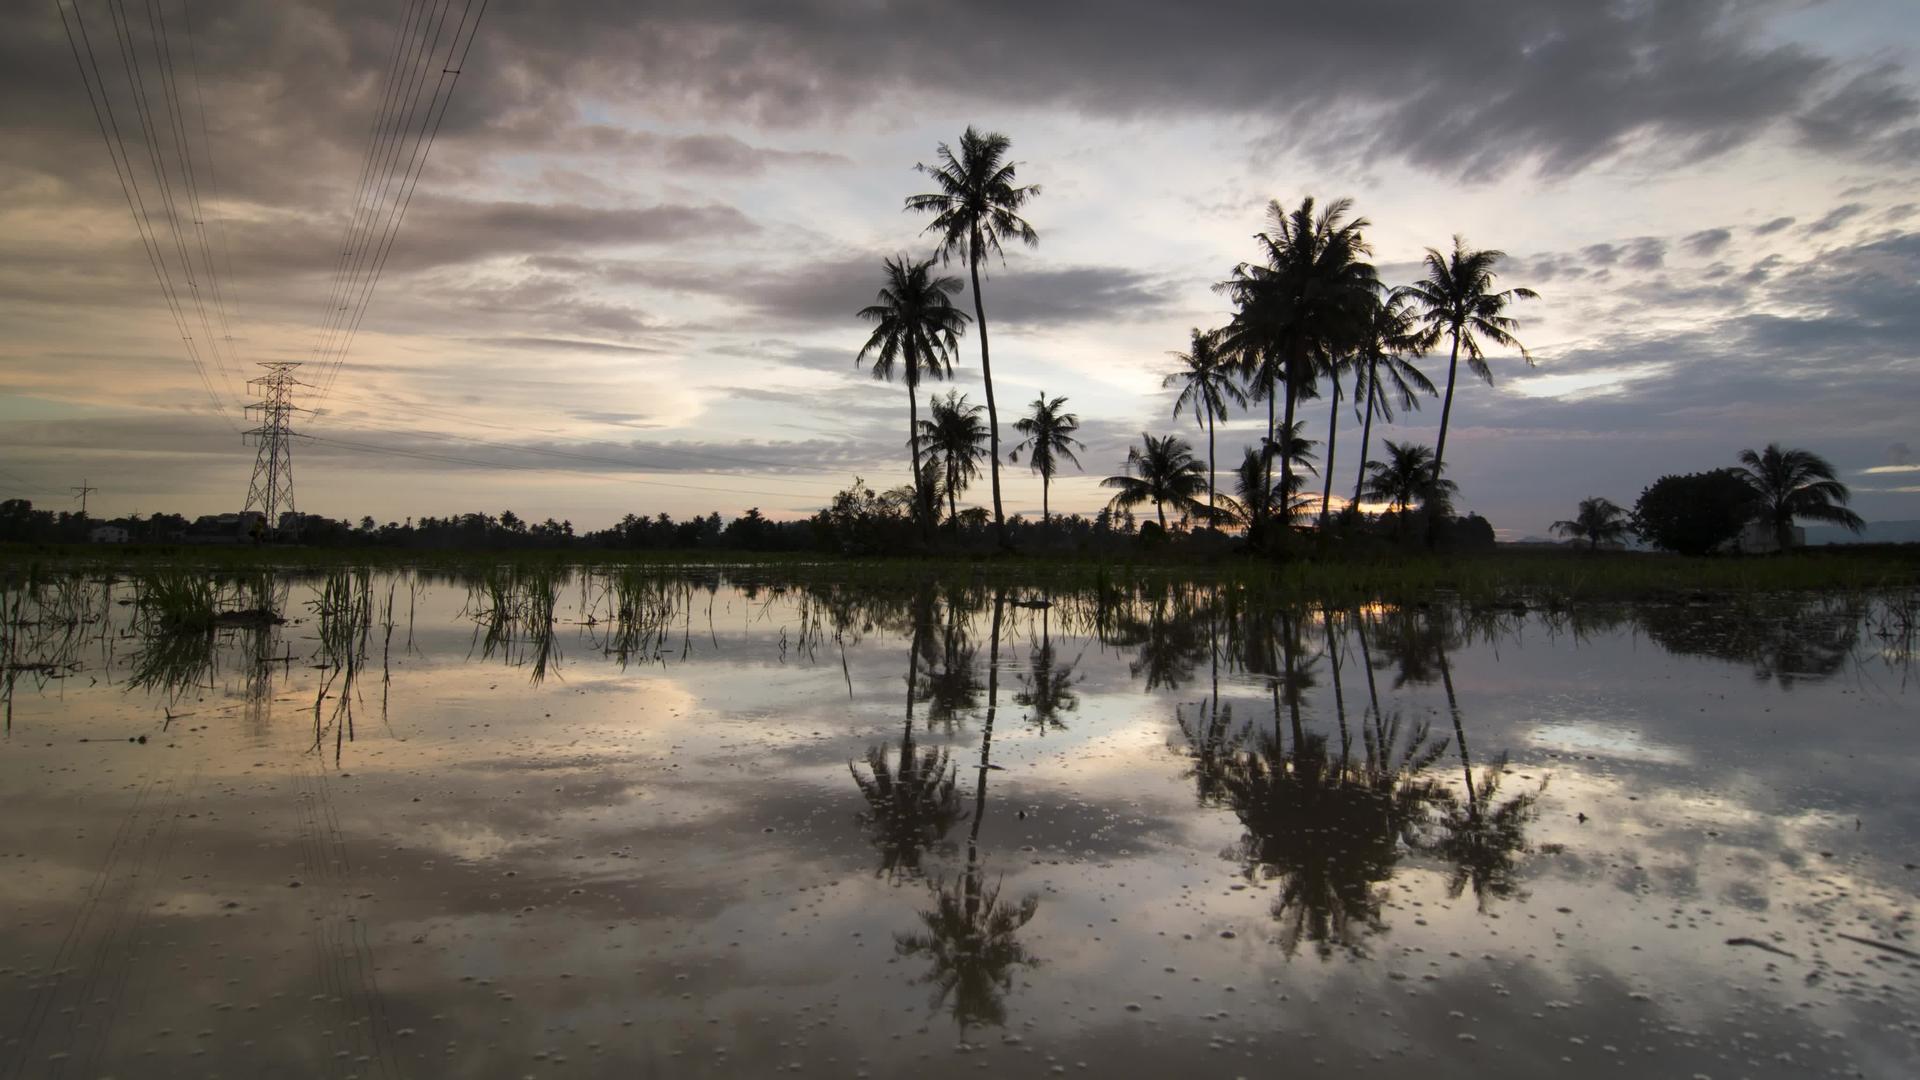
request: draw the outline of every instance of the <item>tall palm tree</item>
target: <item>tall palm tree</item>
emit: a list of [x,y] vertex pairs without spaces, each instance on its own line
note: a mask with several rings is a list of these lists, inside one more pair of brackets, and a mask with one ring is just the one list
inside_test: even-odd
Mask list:
[[1496,265],[1507,256],[1499,250],[1468,248],[1460,235],[1454,235],[1452,252],[1446,254],[1428,247],[1425,258],[1426,275],[1402,290],[1416,308],[1420,326],[1419,345],[1431,349],[1443,335],[1450,339],[1450,360],[1440,428],[1434,456],[1435,476],[1443,466],[1459,359],[1464,349],[1471,371],[1492,386],[1492,373],[1482,352],[1481,337],[1493,344],[1517,349],[1530,366],[1535,361],[1513,334],[1519,322],[1503,313],[1515,299],[1536,299],[1538,294],[1524,286],[1498,291],[1494,286]]
[[[1238,309],[1223,333],[1222,346],[1235,357],[1256,395],[1268,400],[1270,438],[1274,428],[1274,397],[1284,400],[1283,423],[1291,429],[1298,399],[1312,396],[1318,376],[1351,346],[1379,283],[1373,266],[1364,259],[1371,251],[1364,238],[1365,218],[1349,218],[1351,199],[1330,201],[1316,216],[1314,200],[1310,196],[1289,212],[1276,200],[1268,205],[1270,229],[1256,236],[1265,257],[1264,265],[1242,263],[1217,288],[1229,295]],[[1292,458],[1283,451],[1280,458],[1284,488],[1292,470]]]
[[1452,481],[1436,478],[1433,453],[1423,446],[1385,440],[1389,460],[1369,462],[1363,495],[1392,504],[1398,514],[1398,528],[1404,532],[1406,518],[1414,501],[1427,502],[1458,489]]
[[1038,234],[1017,212],[1041,191],[1038,185],[1019,185],[1016,181],[1017,163],[1006,160],[1011,140],[999,133],[979,133],[970,125],[960,139],[958,155],[946,142],[938,145],[936,165],[918,164],[915,169],[932,177],[939,191],[907,197],[904,209],[935,215],[925,231],[940,234],[939,253],[944,263],[957,255],[967,259],[978,327],[991,443],[991,488],[996,532],[1003,547],[1006,543],[998,464],[1000,455],[997,414],[990,362],[987,327],[980,284],[980,263],[989,252],[1004,257],[1003,240],[1020,240],[1030,247],[1038,245]]
[[1226,418],[1229,403],[1245,406],[1248,400],[1238,385],[1230,359],[1220,349],[1221,331],[1193,328],[1191,332],[1189,351],[1172,353],[1181,367],[1163,378],[1163,388],[1181,388],[1172,408],[1175,419],[1184,411],[1191,410],[1198,424],[1206,429],[1208,440],[1208,503],[1216,504],[1215,420]]
[[1154,502],[1159,523],[1164,530],[1166,522],[1165,505],[1172,502],[1176,510],[1205,518],[1210,517],[1211,509],[1198,498],[1207,488],[1204,467],[1193,454],[1190,444],[1174,436],[1156,437],[1143,433],[1141,445],[1129,448],[1125,463],[1126,473],[1104,479],[1101,486],[1118,489],[1109,505],[1119,508],[1131,508],[1149,501]]
[[979,462],[986,454],[987,433],[980,419],[981,406],[969,403],[965,394],[950,390],[947,395],[930,399],[930,419],[921,422],[920,431],[928,456],[942,462],[945,489],[949,504],[949,524],[957,530],[958,520],[957,497],[979,473]]
[[1862,517],[1845,507],[1850,500],[1850,490],[1838,480],[1831,464],[1817,453],[1801,449],[1784,449],[1777,443],[1769,443],[1763,451],[1743,450],[1740,455],[1743,478],[1758,498],[1758,519],[1773,525],[1779,548],[1784,551],[1790,545],[1794,518],[1799,517],[1841,524],[1857,534],[1865,527]]
[[1411,362],[1410,355],[1418,352],[1417,332],[1403,292],[1395,289],[1377,301],[1369,313],[1367,332],[1361,343],[1362,353],[1354,369],[1354,398],[1356,409],[1364,411],[1360,464],[1356,481],[1355,501],[1359,501],[1366,477],[1371,428],[1376,409],[1387,423],[1393,421],[1393,402],[1397,400],[1403,410],[1418,407],[1417,393],[1435,396],[1437,392],[1431,381]]
[[1062,411],[1067,397],[1061,396],[1049,400],[1043,392],[1030,405],[1031,413],[1015,422],[1016,431],[1027,437],[1009,453],[1009,462],[1017,462],[1019,453],[1026,450],[1031,468],[1041,476],[1043,485],[1043,525],[1048,521],[1050,481],[1057,471],[1060,459],[1081,467],[1073,451],[1084,446],[1073,434],[1079,427],[1078,415]]
[[1581,499],[1574,519],[1556,521],[1550,527],[1553,532],[1572,538],[1587,539],[1590,551],[1596,550],[1601,542],[1620,542],[1631,530],[1626,510],[1603,497]]
[[875,324],[872,333],[856,358],[856,365],[871,356],[873,377],[892,382],[896,363],[903,373],[910,404],[910,450],[917,511],[924,520],[928,502],[920,471],[918,388],[921,376],[937,379],[949,376],[959,335],[964,332],[968,316],[952,306],[951,297],[962,288],[958,278],[931,274],[932,259],[913,264],[903,255],[883,261],[886,282],[877,295],[876,302],[858,312],[858,316]]

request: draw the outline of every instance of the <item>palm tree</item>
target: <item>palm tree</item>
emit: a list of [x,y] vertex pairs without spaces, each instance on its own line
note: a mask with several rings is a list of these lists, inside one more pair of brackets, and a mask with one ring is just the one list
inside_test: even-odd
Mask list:
[[1410,361],[1409,354],[1417,351],[1417,334],[1402,291],[1394,290],[1376,303],[1370,312],[1368,331],[1361,344],[1362,354],[1354,370],[1354,397],[1356,409],[1365,409],[1355,499],[1358,503],[1366,477],[1371,428],[1376,408],[1386,422],[1393,422],[1393,401],[1397,400],[1404,410],[1418,407],[1417,391],[1433,397],[1437,392],[1431,381]]
[[1414,501],[1429,502],[1441,499],[1458,488],[1452,481],[1436,478],[1432,452],[1423,446],[1385,440],[1389,460],[1367,462],[1368,476],[1362,493],[1366,496],[1389,503],[1396,509],[1400,529],[1404,530],[1407,515]]
[[[1363,257],[1371,253],[1362,233],[1369,223],[1363,218],[1348,218],[1352,200],[1341,198],[1330,203],[1315,217],[1315,201],[1309,197],[1290,213],[1276,201],[1269,203],[1270,230],[1256,236],[1265,254],[1265,265],[1240,264],[1229,279],[1216,287],[1232,297],[1238,309],[1223,333],[1222,347],[1236,358],[1255,395],[1268,401],[1270,438],[1274,432],[1274,398],[1284,393],[1284,426],[1291,428],[1298,399],[1313,396],[1316,378],[1350,347],[1364,321],[1365,307],[1378,288],[1376,272]],[[1292,469],[1292,458],[1283,451],[1280,456],[1284,488]]]
[[1208,505],[1215,505],[1215,420],[1225,418],[1229,402],[1245,406],[1248,399],[1236,383],[1229,359],[1220,349],[1221,331],[1193,328],[1191,334],[1189,351],[1172,354],[1183,366],[1163,378],[1163,388],[1181,388],[1173,406],[1174,418],[1190,408],[1197,422],[1206,429],[1208,440]]
[[1596,550],[1601,542],[1620,542],[1631,530],[1626,510],[1603,497],[1593,497],[1580,500],[1578,511],[1573,519],[1554,522],[1550,527],[1553,532],[1572,538],[1581,538],[1588,541],[1590,551]]
[[931,418],[921,422],[920,431],[929,458],[943,462],[944,486],[949,504],[949,524],[957,530],[958,520],[957,497],[979,473],[979,462],[987,452],[982,445],[988,438],[980,419],[981,407],[968,402],[966,395],[950,390],[947,395],[930,399]]
[[1464,348],[1470,369],[1491,386],[1493,380],[1479,341],[1482,337],[1493,344],[1517,349],[1530,366],[1535,361],[1513,334],[1519,323],[1503,313],[1515,299],[1535,299],[1538,294],[1524,286],[1505,290],[1494,289],[1495,266],[1507,256],[1497,249],[1469,249],[1461,236],[1455,234],[1449,255],[1429,247],[1425,255],[1426,276],[1402,290],[1418,309],[1420,348],[1432,348],[1444,334],[1451,342],[1449,370],[1439,434],[1433,458],[1436,477],[1443,466],[1458,362]]
[[[1276,517],[1290,523],[1304,514],[1311,503],[1302,494],[1305,484],[1305,477],[1299,473],[1276,480],[1272,477],[1270,463],[1277,454],[1276,444],[1263,443],[1262,449],[1244,448],[1242,462],[1234,470],[1235,497],[1219,496],[1220,516],[1231,523],[1250,529],[1258,521]],[[1295,421],[1292,437],[1283,440],[1294,463],[1307,473],[1317,472],[1313,464],[1315,440],[1305,438],[1299,433],[1303,422]]]
[[1778,443],[1769,443],[1763,451],[1742,450],[1739,459],[1743,467],[1741,477],[1752,488],[1758,501],[1757,518],[1773,526],[1779,547],[1783,552],[1790,545],[1794,518],[1799,517],[1841,524],[1857,534],[1866,524],[1859,515],[1846,508],[1851,492],[1837,477],[1831,463],[1812,451],[1782,448]]
[[1081,467],[1073,451],[1084,446],[1073,434],[1079,427],[1079,418],[1074,414],[1061,411],[1067,398],[1060,396],[1049,400],[1043,392],[1031,404],[1032,413],[1015,422],[1016,431],[1027,437],[1009,453],[1009,462],[1017,462],[1019,453],[1026,450],[1031,468],[1041,476],[1043,485],[1043,526],[1049,518],[1049,493],[1051,480],[1057,471],[1059,459],[1063,458],[1077,468]]
[[859,317],[874,323],[874,329],[856,359],[856,365],[871,356],[873,377],[892,382],[897,361],[903,370],[910,406],[910,449],[916,498],[916,511],[924,520],[928,500],[921,477],[917,397],[921,375],[936,379],[950,376],[958,336],[964,331],[968,316],[952,306],[951,298],[962,286],[956,277],[931,275],[932,259],[913,264],[903,255],[883,261],[886,283],[877,294],[876,303],[860,310]]
[[1001,133],[979,133],[970,125],[961,136],[958,155],[947,143],[938,144],[936,165],[917,164],[915,169],[932,177],[939,191],[907,197],[904,209],[936,215],[925,231],[940,234],[939,254],[944,263],[958,254],[967,259],[978,327],[991,442],[991,483],[996,531],[1002,547],[1007,543],[1000,488],[998,422],[989,355],[987,327],[980,284],[980,262],[989,252],[1003,257],[1002,240],[1017,239],[1031,247],[1037,245],[1038,233],[1017,213],[1029,200],[1041,194],[1039,186],[1016,184],[1016,163],[1006,160],[1011,141]]
[[1154,502],[1159,523],[1164,530],[1166,522],[1165,505],[1171,502],[1180,512],[1208,518],[1212,510],[1197,497],[1207,489],[1204,466],[1194,457],[1189,443],[1174,436],[1156,437],[1142,433],[1142,445],[1129,448],[1125,464],[1127,473],[1102,480],[1102,486],[1118,489],[1109,505],[1119,508],[1131,508],[1149,501]]

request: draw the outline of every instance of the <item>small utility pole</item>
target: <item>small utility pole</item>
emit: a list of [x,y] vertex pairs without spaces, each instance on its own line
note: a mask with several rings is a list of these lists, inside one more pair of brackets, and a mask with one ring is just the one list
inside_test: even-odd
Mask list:
[[87,515],[87,501],[90,494],[99,490],[96,486],[90,486],[84,477],[81,485],[70,488],[81,505],[80,515],[84,519]]

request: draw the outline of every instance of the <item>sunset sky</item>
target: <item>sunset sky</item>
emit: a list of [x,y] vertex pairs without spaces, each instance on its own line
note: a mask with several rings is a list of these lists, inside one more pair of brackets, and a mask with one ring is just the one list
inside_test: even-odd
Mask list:
[[[1231,311],[1211,286],[1252,256],[1268,199],[1353,197],[1387,283],[1408,281],[1423,250],[1454,235],[1510,253],[1502,281],[1542,293],[1516,311],[1538,367],[1495,356],[1496,387],[1462,381],[1447,455],[1462,507],[1487,515],[1506,538],[1542,533],[1589,494],[1629,504],[1657,475],[1731,465],[1739,449],[1776,440],[1829,456],[1868,520],[1920,518],[1920,24],[1912,2],[1638,2],[1062,3],[490,2],[357,337],[294,451],[300,509],[355,520],[503,509],[600,528],[626,512],[810,514],[857,473],[881,488],[905,482],[906,391],[854,367],[884,255],[933,251],[901,200],[931,187],[913,168],[971,124],[1009,135],[1041,243],[993,264],[984,286],[1003,430],[1037,393],[1065,394],[1084,422],[1086,472],[1055,483],[1054,510],[1091,512],[1141,430],[1205,439],[1159,383],[1192,327],[1221,326]],[[67,508],[69,485],[94,484],[93,513],[239,510],[254,459],[237,434],[255,360],[311,360],[406,4],[160,0],[208,238],[233,343],[208,342],[204,383],[174,326],[54,4],[8,4],[0,24],[0,495]],[[174,274],[183,280],[108,5],[79,0],[81,19]],[[169,116],[145,8],[126,6],[154,118]],[[1041,488],[1023,464],[1007,470],[1007,511],[1038,514]],[[427,0],[443,54],[478,5]],[[1359,426],[1343,405],[1335,493],[1352,491]],[[1433,442],[1438,401],[1374,436]],[[1220,432],[1223,469],[1262,425],[1248,415]],[[977,343],[967,337],[955,386],[981,400]],[[1303,406],[1311,438],[1326,438],[1326,400]],[[1443,382],[1445,355],[1422,363]]]

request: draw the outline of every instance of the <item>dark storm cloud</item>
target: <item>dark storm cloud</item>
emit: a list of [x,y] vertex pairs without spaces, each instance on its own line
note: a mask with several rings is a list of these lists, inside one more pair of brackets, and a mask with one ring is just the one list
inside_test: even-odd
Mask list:
[[[589,285],[637,286],[730,299],[757,316],[792,323],[847,324],[857,311],[873,303],[883,280],[881,255],[845,255],[805,261],[771,271],[754,269],[718,271],[710,267],[648,261],[644,263],[554,255],[528,259],[527,266]],[[1031,265],[1022,260],[983,268],[983,288],[992,325],[1061,325],[1146,318],[1164,314],[1176,301],[1178,289],[1172,281],[1125,267],[1082,266],[1052,267]],[[973,307],[964,286],[967,275],[963,266],[937,267],[935,273],[953,276],[964,284],[953,300],[971,317]]]
[[1706,257],[1716,254],[1732,240],[1732,231],[1727,228],[1713,228],[1698,231],[1687,236],[1683,243],[1689,253],[1697,256]]
[[1868,156],[1910,162],[1920,153],[1920,100],[1906,81],[1902,69],[1891,63],[1884,63],[1856,75],[1795,119],[1802,138],[1813,149],[1866,152]]
[[[838,117],[901,94],[951,96],[1010,106],[1056,105],[1104,116],[1181,112],[1265,118],[1285,140],[1347,156],[1401,159],[1451,174],[1486,175],[1528,164],[1560,175],[1646,142],[1696,157],[1736,147],[1784,120],[1820,149],[1884,156],[1913,137],[1914,97],[1903,69],[1888,65],[1856,73],[1801,45],[1773,43],[1764,20],[1785,5],[1731,2],[1597,3],[1592,0],[1507,0],[1458,6],[1390,0],[1296,7],[1282,18],[1260,0],[1173,5],[1147,0],[971,4],[960,32],[952,10],[931,0],[864,5],[808,0],[779,4],[670,0],[638,10],[622,0],[583,0],[544,6],[495,5],[490,10],[441,131],[449,154],[468,144],[497,152],[577,139],[588,153],[600,139],[691,169],[745,171],[820,158],[754,147],[726,135],[646,135],[585,121],[585,101],[643,102],[661,116],[717,119],[771,126]],[[359,157],[403,10],[398,5],[260,5],[228,0],[197,5],[199,72],[215,97],[237,191],[304,198],[327,167]],[[0,101],[26,158],[45,166],[96,137],[58,19],[49,9],[17,6],[0,20]],[[105,8],[84,4],[94,30],[110,37]]]

